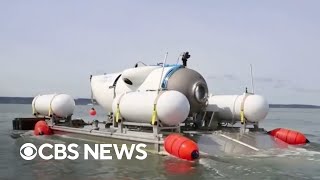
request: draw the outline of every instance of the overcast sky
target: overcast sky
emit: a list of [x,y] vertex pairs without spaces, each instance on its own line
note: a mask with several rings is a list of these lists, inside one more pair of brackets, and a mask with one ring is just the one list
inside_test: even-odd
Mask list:
[[89,75],[121,71],[122,69],[134,66],[137,61],[142,61],[151,64],[162,61],[165,53],[169,52],[168,63],[175,63],[180,53],[184,51],[189,51],[191,55],[188,66],[198,71],[206,78],[210,91],[214,94],[242,94],[246,86],[250,87],[250,63],[254,68],[256,93],[264,95],[270,103],[300,103],[320,105],[320,1],[296,1],[292,0],[284,1],[274,0],[258,1],[254,0],[250,1],[185,1],[181,0],[153,1],[144,0],[84,1],[75,0],[61,1],[0,1],[0,96],[34,96],[40,93],[57,92],[65,92],[76,97],[90,97]]

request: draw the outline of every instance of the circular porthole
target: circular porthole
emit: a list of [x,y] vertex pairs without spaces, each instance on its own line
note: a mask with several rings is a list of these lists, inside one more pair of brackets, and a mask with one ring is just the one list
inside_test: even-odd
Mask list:
[[207,99],[208,92],[206,87],[201,83],[198,84],[197,83],[194,89],[194,94],[195,98],[197,101],[202,103],[206,101]]

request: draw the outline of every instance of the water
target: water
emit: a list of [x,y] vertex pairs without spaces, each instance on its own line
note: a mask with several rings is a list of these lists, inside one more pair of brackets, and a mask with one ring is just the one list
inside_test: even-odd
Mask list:
[[[48,137],[27,137],[15,139],[10,137],[12,126],[12,119],[16,117],[23,117],[30,116],[31,110],[30,105],[0,105],[0,179],[27,179],[125,179],[181,179],[185,180],[190,179],[320,179],[320,109],[271,109],[267,119],[260,125],[268,130],[279,127],[284,127],[298,130],[306,134],[308,138],[312,143],[302,147],[290,147],[287,149],[273,149],[258,154],[247,156],[240,156],[220,155],[213,158],[203,158],[196,162],[189,162],[170,157],[149,154],[146,160],[141,161],[133,159],[131,160],[84,160],[80,158],[76,160],[50,160],[48,161],[37,159],[30,161],[26,161],[21,158],[19,154],[19,150],[21,145],[27,142],[31,142],[37,144],[41,144],[46,142],[53,143],[89,143],[82,140],[56,136]],[[75,117],[80,117],[87,120],[93,120],[88,115],[89,106],[77,106],[75,113]],[[98,107],[98,119],[102,119],[107,115]]]

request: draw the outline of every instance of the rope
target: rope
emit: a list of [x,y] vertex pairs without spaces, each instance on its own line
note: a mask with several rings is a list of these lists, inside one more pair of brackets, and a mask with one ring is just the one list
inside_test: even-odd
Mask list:
[[121,119],[120,109],[119,104],[120,106],[120,102],[122,98],[125,94],[127,94],[127,92],[122,94],[121,94],[117,102],[116,113],[116,122],[120,121],[118,120]]
[[156,111],[157,106],[157,102],[159,98],[164,92],[165,91],[160,91],[157,96],[155,100],[154,99],[153,111],[151,119],[151,124],[154,125],[156,124],[158,118],[156,117],[158,116],[157,113],[157,109]]
[[244,104],[246,99],[250,94],[249,93],[245,93],[241,103],[240,116],[241,125],[242,124],[244,124],[246,119],[244,112]]
[[91,93],[90,91],[91,97],[91,102],[93,111],[94,109],[94,102],[93,98],[94,100],[93,96],[93,92],[91,83],[92,77],[92,75],[90,75],[90,87],[91,85],[90,89]]

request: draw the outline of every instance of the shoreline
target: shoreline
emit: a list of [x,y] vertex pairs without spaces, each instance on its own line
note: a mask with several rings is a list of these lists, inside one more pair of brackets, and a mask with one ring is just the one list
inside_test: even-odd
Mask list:
[[[32,101],[34,97],[0,97],[0,104],[32,104]],[[269,104],[269,107],[272,108],[297,108],[314,109],[320,109],[320,106],[318,105],[300,104]],[[87,105],[92,104],[91,99],[87,98],[77,98],[75,99],[76,105]]]

